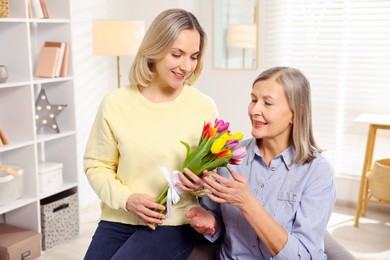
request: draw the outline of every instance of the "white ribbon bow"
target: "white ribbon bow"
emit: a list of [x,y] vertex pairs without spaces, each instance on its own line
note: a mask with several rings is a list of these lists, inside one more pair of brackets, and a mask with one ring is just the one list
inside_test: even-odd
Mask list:
[[164,176],[168,182],[169,187],[167,193],[167,200],[166,204],[167,208],[167,217],[172,219],[174,216],[173,217],[172,207],[172,203],[175,204],[179,202],[180,200],[180,196],[183,192],[181,189],[175,186],[175,183],[180,181],[178,174],[179,174],[179,171],[175,170],[170,173],[166,166],[162,166],[164,167],[159,167],[162,172],[163,172]]

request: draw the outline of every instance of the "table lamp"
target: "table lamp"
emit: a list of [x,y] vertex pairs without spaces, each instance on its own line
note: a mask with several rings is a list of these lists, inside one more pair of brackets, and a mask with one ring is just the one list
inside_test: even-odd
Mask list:
[[109,55],[117,57],[117,67],[118,89],[120,86],[120,56],[127,56],[136,55],[137,52],[144,35],[145,27],[144,21],[113,20],[93,20],[93,53],[101,55]]
[[227,37],[227,46],[231,48],[242,48],[243,52],[243,68],[245,68],[245,49],[248,48],[256,48],[257,44],[256,29],[256,24],[231,24],[228,26]]

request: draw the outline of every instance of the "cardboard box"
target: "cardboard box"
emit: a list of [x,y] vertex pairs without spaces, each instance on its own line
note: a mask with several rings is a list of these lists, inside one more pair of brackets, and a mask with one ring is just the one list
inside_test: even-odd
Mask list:
[[21,260],[34,259],[38,258],[41,254],[41,234],[35,231],[29,230],[22,228],[5,224],[0,224],[0,260]]

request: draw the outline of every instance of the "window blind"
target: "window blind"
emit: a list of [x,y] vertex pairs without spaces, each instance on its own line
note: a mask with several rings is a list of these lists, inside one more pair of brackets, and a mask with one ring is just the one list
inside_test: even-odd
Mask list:
[[[266,68],[277,66],[290,66],[300,69],[310,80],[312,91],[314,134],[321,147],[325,150],[324,155],[330,159],[335,169],[336,174],[355,175],[360,175],[363,164],[369,124],[352,122],[360,113],[390,114],[390,0],[288,0],[262,1],[260,15],[264,16],[260,27],[263,47],[260,51],[261,65]],[[373,159],[390,158],[390,130],[378,130]]]

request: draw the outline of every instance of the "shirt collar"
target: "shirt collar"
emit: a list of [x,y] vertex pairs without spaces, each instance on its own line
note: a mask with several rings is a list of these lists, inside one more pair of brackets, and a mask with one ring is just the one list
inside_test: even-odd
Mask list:
[[[251,164],[251,163],[255,158],[256,155],[260,157],[262,157],[262,155],[261,155],[255,138],[249,138],[251,139],[244,140],[242,143],[243,146],[246,146],[247,154],[243,162],[247,165]],[[290,170],[293,165],[292,163],[294,159],[295,155],[295,149],[293,146],[289,146],[287,149],[282,152],[279,156],[281,156],[283,162],[288,170]]]
[[295,156],[295,152],[296,154],[295,148],[291,145],[284,151],[283,151],[281,155],[283,159],[283,161],[287,169],[289,170],[293,167],[293,163]]

